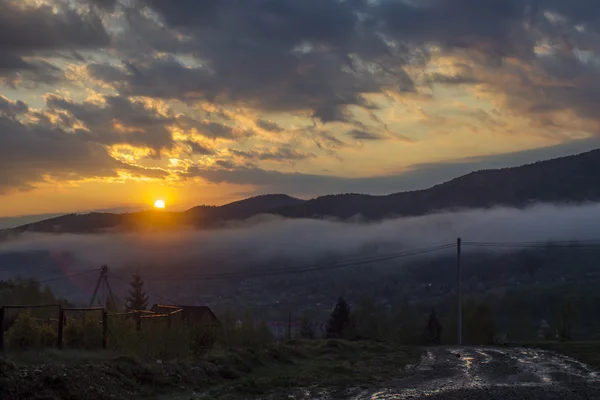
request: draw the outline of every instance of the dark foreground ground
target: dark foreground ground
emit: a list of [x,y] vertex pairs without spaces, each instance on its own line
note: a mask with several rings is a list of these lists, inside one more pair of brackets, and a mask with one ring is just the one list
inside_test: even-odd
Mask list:
[[419,363],[423,349],[371,341],[350,342],[341,340],[296,340],[285,344],[276,344],[253,348],[214,348],[203,356],[176,360],[141,359],[134,357],[114,354],[110,352],[47,349],[38,351],[31,350],[24,353],[6,353],[0,357],[0,399],[64,400],[92,400],[109,399],[120,400],[143,399],[221,399],[284,398],[302,388],[326,388],[332,393],[347,394],[348,388],[370,388],[381,387],[402,374],[407,365]]
[[[0,357],[0,399],[74,400],[79,399],[158,399],[162,400],[261,399],[331,400],[336,399],[362,400],[421,399],[433,400],[450,399],[497,399],[506,400],[529,399],[600,399],[600,378],[593,368],[574,359],[549,350],[525,348],[489,347],[407,348],[386,343],[324,340],[289,343],[261,349],[214,350],[201,359],[182,361],[139,360],[110,354],[46,351],[41,354]],[[556,349],[585,361],[588,354],[599,354],[596,344],[577,345]]]
[[[314,386],[297,389],[281,390],[253,397],[263,399],[282,399],[315,400],[319,399],[378,400],[406,399],[419,400],[468,400],[575,399],[600,399],[600,378],[594,369],[572,358],[548,350],[517,347],[449,347],[449,348],[427,348],[419,362],[396,369],[396,376],[390,380],[369,383],[365,386],[349,384],[344,387],[327,388]],[[581,354],[575,352],[578,358]]]

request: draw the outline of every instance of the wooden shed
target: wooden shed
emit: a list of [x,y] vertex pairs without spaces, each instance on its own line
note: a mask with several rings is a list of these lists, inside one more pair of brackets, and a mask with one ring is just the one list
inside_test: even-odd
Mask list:
[[166,305],[154,304],[150,310],[157,314],[168,314],[180,310],[177,314],[181,316],[182,320],[189,324],[199,326],[199,325],[206,326],[214,326],[212,327],[220,326],[220,322],[212,310],[207,306],[197,306],[175,305]]

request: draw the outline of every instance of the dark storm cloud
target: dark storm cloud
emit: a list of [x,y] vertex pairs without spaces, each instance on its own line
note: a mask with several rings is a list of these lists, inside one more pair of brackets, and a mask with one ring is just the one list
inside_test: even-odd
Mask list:
[[4,76],[8,83],[13,85],[19,81],[15,75],[16,71],[21,71],[25,74],[23,78],[40,83],[50,83],[56,80],[59,72],[56,68],[39,60],[24,59],[24,57],[49,54],[57,56],[59,50],[92,49],[109,45],[110,39],[100,18],[94,13],[90,11],[77,11],[60,4],[36,6],[27,6],[16,0],[0,0],[0,77]]
[[62,6],[56,14],[52,5],[43,5],[37,8],[25,6],[14,0],[0,0],[0,44],[2,51],[27,51],[81,48],[92,48],[109,45],[109,37],[101,21],[97,15],[91,12],[79,12]]
[[[150,170],[121,163],[111,157],[102,145],[91,142],[81,135],[64,131],[58,127],[49,125],[46,121],[25,124],[14,118],[4,115],[0,110],[0,194],[13,189],[27,189],[47,179],[74,180],[89,178],[116,177],[118,170],[124,170],[134,175],[142,176],[165,177],[164,172],[157,170]],[[22,113],[25,105],[16,102],[11,105],[13,113]],[[5,109],[6,103],[0,98],[0,108]]]
[[278,124],[274,122],[261,119],[255,122],[261,128],[268,131],[279,133],[283,131],[283,127],[282,129]]
[[[459,84],[485,84],[509,94],[507,105],[518,111],[522,102],[532,103],[525,108],[543,107],[546,102],[554,109],[572,109],[589,119],[599,94],[594,88],[597,78],[581,60],[560,53],[543,59],[535,53],[535,46],[542,41],[553,43],[568,41],[573,46],[600,49],[595,36],[600,32],[599,3],[592,0],[561,1],[557,0],[435,0],[420,1],[380,0],[325,0],[183,1],[139,0],[138,5],[147,6],[159,16],[158,20],[142,12],[142,8],[122,8],[130,26],[117,40],[117,46],[126,57],[123,66],[89,65],[89,75],[115,86],[122,94],[239,105],[262,110],[285,112],[303,110],[322,122],[353,122],[347,106],[370,107],[364,95],[388,90],[404,93],[418,91],[418,85],[405,70],[406,66],[420,68],[428,61],[429,46],[436,45],[446,52],[466,58],[473,66],[463,65],[455,75],[430,74],[424,83]],[[493,79],[494,70],[505,68],[503,60],[508,57],[520,60],[526,68],[512,72],[525,78],[513,89]],[[544,73],[548,80],[562,80],[565,84],[563,88],[534,84],[532,74]],[[185,62],[174,56],[149,57],[151,49],[168,54],[186,54],[195,58],[196,63]],[[548,18],[547,11],[560,13],[565,21]]]
[[230,149],[231,154],[246,160],[259,161],[270,161],[286,163],[317,157],[314,153],[310,153],[302,152],[286,146],[287,147],[280,147],[276,149],[243,151],[234,149]]
[[87,0],[92,4],[102,9],[107,10],[113,10],[116,6],[118,4],[118,0]]
[[523,24],[528,1],[518,0],[434,0],[415,5],[400,1],[382,1],[378,11],[387,28],[397,37],[424,43],[436,43],[448,48],[459,48],[478,49],[497,56],[522,55],[530,52],[531,44],[527,41],[528,36],[523,30]]
[[378,134],[368,132],[359,130],[352,130],[348,132],[345,135],[357,140],[370,140],[368,141],[377,140],[382,140],[386,139],[385,137]]
[[191,151],[190,153],[194,155],[209,155],[214,154],[214,150],[202,144],[195,141],[189,140],[191,141],[187,141],[183,144],[188,145]]
[[[556,111],[567,111],[600,127],[600,72],[597,59],[600,52],[600,3],[595,0],[405,0],[223,0],[195,1],[127,0],[118,5],[116,0],[86,0],[95,6],[89,9],[59,7],[56,14],[48,6],[23,8],[20,1],[0,0],[0,80],[14,86],[54,82],[62,76],[61,70],[39,57],[62,54],[63,58],[73,50],[111,47],[111,54],[122,61],[117,66],[114,59],[101,58],[86,67],[89,77],[115,87],[120,95],[106,97],[106,104],[79,102],[55,96],[47,98],[53,121],[39,112],[37,129],[67,129],[75,140],[84,140],[90,146],[124,143],[149,147],[157,154],[176,145],[169,128],[174,125],[212,139],[236,141],[255,133],[237,128],[221,110],[198,121],[187,116],[163,115],[130,97],[139,96],[173,99],[217,110],[247,107],[260,111],[285,112],[312,117],[321,122],[343,122],[348,133],[343,139],[372,140],[381,138],[356,120],[351,110],[356,106],[371,113],[376,107],[369,102],[369,94],[395,92],[403,95],[420,91],[419,84],[480,85],[500,104],[514,113],[563,132],[577,130],[572,118],[555,119]],[[222,170],[196,172],[211,181],[227,181],[265,185],[287,179],[306,189],[310,182],[325,187],[369,191],[399,182],[389,177],[356,181],[300,174],[289,175],[252,168],[238,169],[220,159]],[[349,144],[316,127],[298,132],[331,154]],[[280,161],[299,159],[307,154],[276,151],[253,151],[237,155],[251,161]],[[453,63],[448,70],[422,73],[434,46]],[[0,100],[0,111],[5,119],[17,119],[28,110]],[[193,154],[206,155],[214,151],[204,143],[190,138],[181,141]],[[454,170],[445,165],[446,170],[419,166],[415,171],[430,171],[418,178],[424,182]],[[94,10],[116,19],[118,29],[111,32],[112,40]],[[258,128],[275,133],[284,132],[274,121],[256,120]],[[539,44],[548,44],[552,51],[540,52]],[[78,122],[89,130],[76,130]],[[74,52],[70,60],[82,60]]]
[[[278,111],[306,110],[325,122],[345,120],[344,108],[349,105],[365,106],[364,94],[380,92],[387,85],[396,85],[399,79],[411,81],[401,70],[407,59],[391,56],[393,46],[382,38],[356,14],[367,6],[360,1],[344,2],[329,0],[293,0],[240,2],[231,0],[212,2],[171,2],[143,1],[161,15],[168,29],[157,25],[150,17],[145,19],[141,13],[135,16],[135,25],[130,25],[132,36],[140,29],[145,33],[139,36],[150,48],[160,51],[194,54],[199,65],[185,65],[174,56],[151,60],[143,54],[126,62],[125,69],[91,66],[89,70],[93,77],[111,83],[124,94],[143,95],[165,98],[177,98],[185,101],[202,100],[223,104],[234,103],[259,109]],[[387,73],[375,72],[363,63],[376,62],[385,64]],[[126,45],[123,51],[127,53],[132,46]],[[131,19],[135,11],[128,10]],[[175,35],[182,32],[182,38]]]
[[537,3],[533,3],[537,9],[544,8],[566,15],[575,22],[580,23],[596,23],[600,22],[600,3],[594,0],[578,0],[574,1],[552,0],[538,0]]
[[13,101],[1,95],[0,96],[0,117],[15,117],[21,114],[25,113],[29,110],[28,105],[21,101]]
[[142,147],[148,147],[157,153],[173,147],[174,141],[168,126],[173,123],[175,119],[163,116],[139,102],[135,102],[119,96],[108,96],[104,98],[106,104],[100,104],[89,102],[77,103],[65,98],[54,95],[48,95],[45,100],[49,109],[55,111],[65,111],[69,117],[81,122],[87,127],[88,131],[79,133],[87,140],[100,143],[105,145],[124,144],[129,144]]
[[208,120],[199,121],[184,115],[179,115],[176,119],[177,125],[185,129],[195,129],[200,134],[209,139],[218,139],[235,140],[245,138],[254,135],[253,130],[244,130],[235,128],[221,123]]

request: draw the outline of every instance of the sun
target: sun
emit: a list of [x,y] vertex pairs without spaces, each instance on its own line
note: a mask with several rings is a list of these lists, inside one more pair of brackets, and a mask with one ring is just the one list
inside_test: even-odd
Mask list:
[[162,200],[156,200],[154,204],[154,207],[157,209],[164,209],[165,207],[165,202]]

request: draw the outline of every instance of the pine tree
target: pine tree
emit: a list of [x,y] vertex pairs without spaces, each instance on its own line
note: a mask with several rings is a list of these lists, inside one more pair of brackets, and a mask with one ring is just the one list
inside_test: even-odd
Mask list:
[[306,339],[314,339],[315,337],[315,332],[310,320],[307,316],[303,316],[301,320],[300,332],[300,337]]
[[135,273],[132,278],[130,285],[132,289],[130,290],[129,295],[126,299],[126,305],[127,309],[132,310],[146,310],[148,307],[148,302],[149,298],[144,291],[143,286],[143,281],[139,273]]
[[327,324],[327,337],[334,338],[339,338],[343,337],[344,331],[348,326],[350,318],[350,308],[347,302],[340,296],[333,311]]

